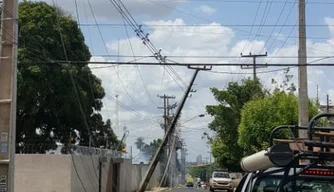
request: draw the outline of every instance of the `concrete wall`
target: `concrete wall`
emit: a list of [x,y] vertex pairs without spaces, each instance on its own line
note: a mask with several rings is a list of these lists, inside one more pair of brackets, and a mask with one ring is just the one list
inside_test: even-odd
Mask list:
[[[97,156],[61,155],[35,154],[17,154],[15,160],[15,192],[81,192],[85,191],[84,188],[88,191],[98,191],[99,165],[99,159]],[[106,162],[102,165],[102,191],[106,191],[111,192],[113,184],[112,181],[112,166],[113,162],[110,158],[106,158]],[[130,164],[130,166],[119,166],[125,170],[119,170],[120,176],[118,183],[119,187],[117,191],[126,192],[130,192],[130,188],[131,178],[128,184],[120,181],[126,180],[126,174],[121,172],[131,172],[131,160],[127,160],[127,164]]]
[[[145,174],[148,169],[149,165],[147,164],[136,164],[132,165],[132,177],[131,188],[132,192],[136,190],[139,186],[142,179],[143,177],[144,179]],[[162,172],[160,164],[158,164],[156,168],[147,187],[147,189],[151,189],[155,187],[158,187],[163,173]]]

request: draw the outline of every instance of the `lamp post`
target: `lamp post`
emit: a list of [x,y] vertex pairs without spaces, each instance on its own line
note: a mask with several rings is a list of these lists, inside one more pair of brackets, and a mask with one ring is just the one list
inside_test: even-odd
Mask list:
[[183,122],[182,121],[182,125],[194,119],[199,118],[205,117],[206,114],[200,114],[198,115],[197,115]]

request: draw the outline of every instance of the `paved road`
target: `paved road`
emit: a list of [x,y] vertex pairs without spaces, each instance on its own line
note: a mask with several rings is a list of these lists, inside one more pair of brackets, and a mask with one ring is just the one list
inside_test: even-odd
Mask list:
[[170,192],[208,192],[209,190],[200,189],[188,188],[176,188],[178,189],[174,189]]

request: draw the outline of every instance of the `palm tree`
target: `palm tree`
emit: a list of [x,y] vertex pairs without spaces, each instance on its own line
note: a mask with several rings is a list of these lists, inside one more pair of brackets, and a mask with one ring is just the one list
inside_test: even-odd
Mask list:
[[138,137],[135,143],[136,146],[141,152],[142,150],[143,149],[145,145],[144,138],[142,137]]

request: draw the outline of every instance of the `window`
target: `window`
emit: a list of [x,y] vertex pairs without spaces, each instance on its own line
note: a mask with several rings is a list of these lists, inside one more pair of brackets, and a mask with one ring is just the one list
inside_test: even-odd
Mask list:
[[230,178],[230,177],[229,173],[220,172],[216,172],[215,174],[214,172],[214,177],[217,178]]
[[[307,177],[303,177],[305,178],[297,178],[296,183],[295,189],[293,188],[293,184],[291,180],[283,187],[283,192],[333,192],[334,190],[334,181],[319,180],[313,178]],[[278,187],[281,180],[281,178],[273,177],[264,177],[266,178],[261,178],[256,181],[254,187],[252,191],[255,192],[264,192],[265,187],[266,188],[276,188]]]

